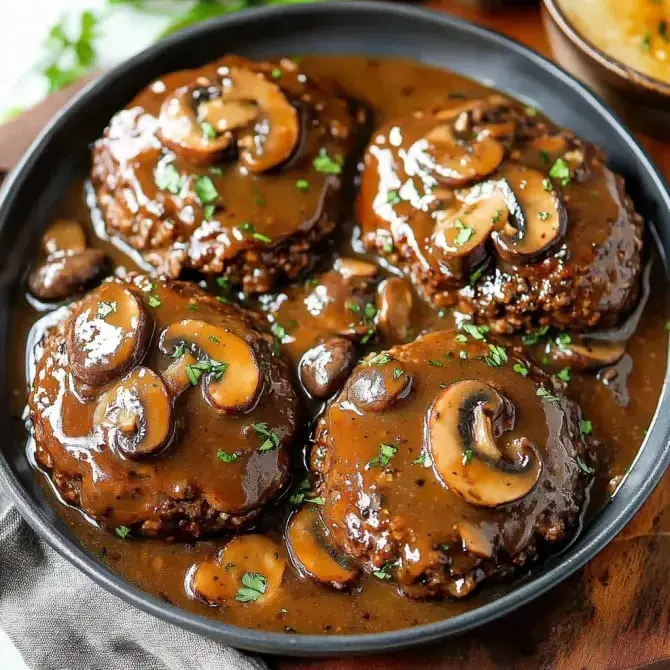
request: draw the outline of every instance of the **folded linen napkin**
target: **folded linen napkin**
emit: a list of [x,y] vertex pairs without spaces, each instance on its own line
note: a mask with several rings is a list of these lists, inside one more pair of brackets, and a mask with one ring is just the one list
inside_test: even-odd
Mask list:
[[69,563],[38,537],[0,492],[0,626],[15,645],[30,670],[262,670],[268,667],[262,662],[225,646],[161,621],[131,606],[104,590]]

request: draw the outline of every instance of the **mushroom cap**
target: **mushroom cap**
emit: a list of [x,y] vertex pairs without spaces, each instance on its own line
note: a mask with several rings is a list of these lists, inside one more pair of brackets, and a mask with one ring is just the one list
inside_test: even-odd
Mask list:
[[80,381],[93,386],[99,386],[110,382],[122,376],[140,362],[146,353],[153,329],[152,320],[140,298],[129,286],[116,282],[106,282],[85,297],[75,309],[67,333],[67,342],[72,372]]
[[587,372],[592,371],[615,364],[622,358],[626,350],[625,342],[612,342],[593,340],[586,338],[551,348],[549,355],[552,361],[559,364],[568,366],[577,371]]
[[515,426],[514,409],[510,402],[487,383],[468,380],[451,384],[439,394],[430,410],[428,422],[428,443],[436,473],[449,489],[461,496],[473,506],[494,507],[515,501],[527,495],[538,481],[542,468],[542,460],[536,446],[526,438],[517,438],[502,449],[496,445],[503,431],[511,431]]
[[[191,539],[226,530],[237,530],[249,525],[288,481],[289,452],[297,427],[297,399],[286,363],[273,353],[273,338],[258,315],[235,306],[223,304],[194,284],[149,279],[141,275],[110,279],[101,295],[97,290],[60,317],[36,352],[36,373],[29,400],[38,460],[53,472],[54,480],[67,499],[109,530],[125,525],[138,535]],[[155,324],[155,336],[146,343],[142,358],[123,374],[116,366],[105,368],[105,385],[86,386],[75,375],[72,363],[70,331],[81,313],[88,314],[101,298],[124,300],[128,291]],[[211,365],[214,355],[223,358],[222,349],[231,366],[217,379],[219,368]],[[260,374],[261,382],[249,383],[242,370],[250,363]],[[229,374],[239,382],[231,388],[218,385]],[[121,304],[115,313],[108,305],[106,319],[120,318]],[[179,343],[166,347],[171,332],[177,332]],[[218,402],[227,407],[224,411],[214,404]],[[208,339],[213,333],[219,344]]]
[[171,396],[165,384],[159,375],[147,367],[137,367],[100,396],[93,417],[94,430],[98,432],[102,443],[111,445],[127,458],[133,459],[154,455],[166,447],[172,439],[174,432],[174,414]]
[[179,345],[185,352],[187,348],[200,360],[204,374],[195,376],[202,379],[208,399],[215,408],[225,412],[246,412],[253,408],[262,387],[262,377],[257,358],[251,346],[242,338],[216,325],[197,319],[186,319],[169,325],[160,335],[160,347],[164,354],[172,356]]
[[289,521],[285,535],[287,550],[292,562],[300,574],[312,579],[324,585],[339,589],[345,588],[357,579],[358,570],[352,567],[349,561],[335,550],[329,542],[326,529],[319,515],[318,507],[311,505],[306,505],[292,515]]
[[[441,595],[463,597],[488,575],[508,573],[559,538],[545,531],[551,526],[564,529],[565,538],[578,521],[588,479],[576,461],[586,456],[578,424],[580,417],[578,408],[554,389],[550,377],[481,334],[476,338],[468,331],[440,331],[377,354],[371,367],[362,360],[337,395],[329,400],[317,423],[310,463],[318,494],[325,500],[320,512],[333,545],[368,571],[395,582],[411,598]],[[354,401],[357,378],[371,369],[392,379],[412,378],[410,393],[378,412]]]
[[282,547],[270,538],[256,534],[249,534],[233,538],[214,558],[195,564],[188,573],[186,580],[186,588],[188,592],[214,606],[235,606],[264,607],[269,606],[281,590],[286,568],[286,560]]

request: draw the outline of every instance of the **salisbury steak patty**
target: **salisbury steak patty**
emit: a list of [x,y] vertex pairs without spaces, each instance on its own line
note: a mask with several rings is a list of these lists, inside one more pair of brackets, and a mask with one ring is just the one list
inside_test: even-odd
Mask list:
[[122,238],[160,271],[174,277],[189,268],[208,274],[223,274],[249,291],[267,291],[279,275],[293,277],[310,264],[310,247],[333,232],[338,219],[342,170],[353,147],[358,123],[352,105],[328,84],[310,79],[288,58],[277,62],[253,62],[237,56],[228,56],[202,68],[169,74],[147,87],[125,109],[115,115],[93,150],[92,180],[108,233]]
[[341,392],[329,403],[318,424],[310,464],[317,477],[319,494],[324,497],[323,518],[334,543],[381,579],[393,579],[408,596],[421,597],[444,595],[461,598],[487,577],[506,575],[536,557],[543,549],[570,536],[576,526],[591,468],[580,426],[580,409],[557,392],[546,374],[484,339],[484,334],[473,327],[467,332],[441,331],[366,358],[350,375]]
[[376,132],[366,152],[364,173],[357,208],[365,243],[404,270],[431,301],[440,306],[453,306],[502,333],[545,325],[576,329],[613,325],[636,300],[641,259],[643,225],[624,189],[623,180],[606,167],[604,152],[556,126],[534,111],[496,94],[486,99],[452,102],[446,106],[424,110],[390,123]]
[[49,470],[64,498],[106,527],[152,536],[197,537],[210,532],[240,528],[252,521],[271,497],[281,489],[288,477],[288,447],[295,434],[297,401],[284,361],[273,354],[273,340],[256,315],[232,305],[223,305],[194,285],[168,280],[151,281],[141,275],[127,281],[112,278],[66,311],[62,320],[48,331],[36,351],[36,368],[29,400],[37,460]]

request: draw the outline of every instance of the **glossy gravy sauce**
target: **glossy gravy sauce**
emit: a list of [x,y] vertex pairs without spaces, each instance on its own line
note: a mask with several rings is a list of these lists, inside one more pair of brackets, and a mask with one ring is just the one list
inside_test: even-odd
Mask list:
[[[351,592],[337,592],[299,578],[289,569],[280,593],[268,603],[232,603],[217,609],[189,597],[184,588],[185,575],[195,562],[211,557],[224,543],[224,538],[181,544],[141,538],[122,539],[99,529],[75,509],[60,503],[54,505],[87,550],[136,586],[185,610],[240,626],[291,633],[368,633],[414,626],[443,619],[474,608],[513,588],[513,583],[486,586],[462,601],[417,601],[401,596],[393,585],[366,574]],[[594,435],[603,443],[597,449],[598,467],[586,518],[598,511],[627,470],[642,443],[656,406],[666,368],[667,348],[665,283],[659,259],[655,259],[651,280],[651,294],[636,332],[628,342],[626,356],[615,366],[597,375],[573,372],[566,394],[582,406],[585,415],[592,422]],[[459,97],[481,95],[489,91],[483,86],[448,72],[401,60],[378,61],[355,57],[305,57],[300,66],[309,74],[336,78],[345,90],[371,104],[376,126],[420,107]],[[21,418],[26,399],[25,350],[30,329],[43,310],[29,297],[19,297],[14,315],[14,415]],[[87,206],[84,182],[75,182],[54,216],[75,218],[88,224],[89,243],[105,251],[118,268],[137,269],[132,259],[94,231],[95,212]],[[411,334],[455,326],[453,315],[422,305],[416,312]],[[278,539],[290,506],[288,492],[264,514],[256,529]],[[357,225],[352,219],[344,228],[336,254],[357,255]],[[294,483],[303,478],[306,453],[293,455]],[[54,503],[57,497],[46,475],[36,474]],[[327,269],[333,258],[324,258],[315,272]],[[297,341],[289,357],[297,358],[302,347]],[[370,348],[375,351],[385,346],[383,339]],[[310,408],[314,417],[320,408],[315,404]],[[302,440],[307,452],[308,435]]]

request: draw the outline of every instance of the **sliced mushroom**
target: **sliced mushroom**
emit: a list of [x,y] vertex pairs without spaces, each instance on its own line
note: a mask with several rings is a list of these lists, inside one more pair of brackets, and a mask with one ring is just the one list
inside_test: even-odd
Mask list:
[[163,102],[159,116],[161,140],[174,151],[197,163],[210,164],[219,160],[223,152],[236,143],[241,161],[252,173],[261,173],[278,166],[289,158],[298,142],[300,132],[298,114],[278,85],[266,79],[263,75],[244,68],[230,67],[221,84],[199,83],[179,88]]
[[95,430],[102,431],[106,443],[118,450],[126,457],[132,459],[153,455],[163,450],[170,442],[174,433],[174,416],[172,400],[165,384],[159,375],[147,367],[138,367],[102,395],[99,400],[93,416],[93,423]]
[[356,363],[356,350],[353,344],[349,339],[341,337],[335,337],[310,349],[302,356],[299,366],[299,374],[302,384],[313,397],[323,399],[328,397],[338,390]]
[[503,160],[504,152],[502,144],[488,134],[467,143],[457,141],[453,128],[448,122],[434,126],[416,146],[416,160],[432,173],[438,181],[454,187],[464,186],[468,184],[485,178],[495,171]]
[[370,279],[374,277],[377,273],[378,269],[375,264],[357,259],[346,257],[340,257],[335,261],[334,269],[341,274],[345,280],[353,278]]
[[538,449],[529,439],[521,438],[508,443],[502,452],[495,442],[505,430],[510,430],[514,424],[514,409],[511,403],[489,385],[479,381],[463,381],[454,384],[441,392],[430,410],[428,421],[428,439],[435,470],[445,485],[472,505],[484,507],[494,507],[518,500],[529,493],[538,481],[543,465]]
[[117,281],[103,284],[84,299],[77,308],[66,336],[67,347],[72,373],[81,381],[92,386],[100,386],[120,377],[141,362],[145,354],[153,329],[153,324],[142,301],[127,287]]
[[432,246],[440,251],[440,258],[453,277],[458,280],[468,276],[473,270],[484,262],[488,254],[487,242],[495,226],[505,225],[508,215],[508,209],[504,195],[498,187],[497,182],[489,181],[472,188],[465,197],[463,206],[455,212],[439,210],[434,213],[436,224],[431,238]]
[[256,355],[250,345],[243,339],[221,327],[199,320],[188,319],[171,324],[161,333],[160,348],[164,354],[174,356],[181,344],[184,352],[188,351],[199,360],[191,370],[190,379],[196,381],[203,380],[206,397],[215,408],[225,412],[246,412],[255,405],[262,385],[262,375]]
[[532,263],[556,246],[564,237],[567,225],[567,211],[560,195],[549,180],[541,172],[518,165],[507,165],[502,172],[503,179],[498,182],[498,188],[504,197],[508,214],[505,224],[493,231],[492,238],[497,254],[506,261],[518,264]]
[[197,564],[187,574],[187,591],[215,606],[237,603],[251,603],[255,606],[264,606],[269,604],[280,591],[286,568],[286,561],[282,547],[274,541],[257,533],[235,537],[220,551],[217,557]]
[[591,371],[615,364],[622,358],[625,352],[625,344],[620,342],[591,341],[586,339],[579,342],[574,342],[556,347],[552,347],[550,355],[553,362],[568,366],[577,371]]
[[161,375],[172,397],[176,398],[188,388],[192,385],[189,377],[188,368],[193,365],[197,364],[197,360],[190,352],[184,351],[184,353],[171,363],[165,371]]
[[354,581],[358,575],[358,570],[352,567],[345,557],[335,550],[328,540],[326,529],[320,517],[317,507],[308,505],[292,515],[287,528],[286,537],[286,544],[289,556],[300,573],[324,585],[330,586],[336,589],[343,589]]
[[42,246],[47,256],[51,257],[77,254],[83,251],[86,247],[86,240],[83,228],[79,222],[73,219],[56,219],[49,227],[44,234],[42,240]]
[[363,364],[354,375],[349,385],[349,396],[351,401],[360,409],[364,411],[379,412],[387,410],[400,400],[407,398],[411,392],[413,377],[404,371],[401,365],[390,361],[382,365],[369,365]]
[[494,554],[494,546],[492,537],[481,527],[475,525],[469,521],[463,520],[454,525],[454,530],[461,539],[463,550],[476,556],[483,558],[492,558]]
[[404,341],[408,336],[411,323],[411,315],[413,304],[413,297],[412,292],[408,284],[404,279],[395,277],[385,280],[379,287],[376,300],[378,312],[378,328],[388,338],[398,341]]
[[90,284],[104,274],[107,264],[105,255],[102,251],[95,249],[85,249],[73,255],[61,255],[40,265],[29,277],[28,284],[30,292],[39,299],[47,302],[65,299],[83,291]]

